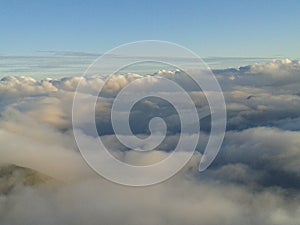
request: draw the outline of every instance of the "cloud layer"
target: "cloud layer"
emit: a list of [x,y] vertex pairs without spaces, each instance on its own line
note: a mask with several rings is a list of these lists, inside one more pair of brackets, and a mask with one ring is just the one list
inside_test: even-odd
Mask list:
[[[85,89],[97,95],[99,85],[103,85],[105,81],[102,76],[95,76],[82,78],[74,77],[59,79],[44,79],[39,81],[29,77],[5,77],[0,82],[0,140],[2,144],[0,154],[0,167],[12,164],[33,169],[58,181],[57,183],[37,186],[17,185],[11,192],[0,194],[0,224],[7,224],[137,224],[186,224],[273,225],[298,224],[300,220],[300,98],[300,61],[278,60],[270,62],[231,69],[214,71],[224,92],[227,108],[227,133],[219,155],[209,169],[201,173],[197,171],[199,160],[207,142],[210,131],[210,116],[201,120],[201,132],[196,154],[183,170],[166,182],[146,188],[129,188],[112,183],[96,175],[86,164],[79,153],[75,143],[72,130],[71,115],[73,96],[79,81],[83,81]],[[179,140],[180,126],[177,112],[168,102],[155,98],[147,98],[136,104],[131,113],[131,128],[133,133],[143,138],[150,134],[148,124],[151,118],[159,116],[165,120],[168,127],[167,136],[155,150],[146,154],[137,153],[123,146],[116,138],[110,123],[110,112],[114,98],[120,90],[133,81],[145,76],[137,74],[120,74],[114,76],[106,83],[96,106],[96,121],[99,134],[105,144],[118,159],[140,165],[156,162],[166,157],[174,148]],[[144,82],[137,83],[137,90],[154,89],[158,75],[172,80],[184,87],[194,101],[200,115],[208,110],[206,97],[185,74],[179,71],[161,70],[155,74],[148,75]],[[20,174],[12,172],[11,178],[20,179]],[[80,113],[85,113],[84,107]]]

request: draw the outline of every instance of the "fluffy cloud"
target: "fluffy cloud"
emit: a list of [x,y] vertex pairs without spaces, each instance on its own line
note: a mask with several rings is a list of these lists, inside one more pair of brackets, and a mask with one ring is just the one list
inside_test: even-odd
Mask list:
[[285,60],[277,60],[263,64],[256,64],[252,66],[248,67],[250,68],[250,72],[256,74],[261,74],[274,77],[276,78],[280,78],[284,79],[287,77],[298,76],[300,75],[297,75],[300,69],[300,62],[298,61],[294,61],[287,59],[283,59]]
[[[73,98],[78,82],[82,82],[83,87],[81,95],[84,100],[86,92],[99,97],[96,107],[96,120],[98,131],[105,145],[117,158],[133,164],[144,165],[158,161],[169,155],[178,143],[180,132],[180,124],[176,110],[168,102],[155,98],[142,99],[131,111],[131,130],[142,139],[149,135],[149,122],[151,118],[158,116],[164,119],[168,127],[167,136],[154,150],[145,154],[133,151],[122,144],[115,135],[111,125],[110,114],[113,101],[118,92],[131,82],[136,81],[136,89],[141,91],[154,88],[158,81],[157,75],[173,80],[184,87],[194,101],[200,115],[205,114],[208,108],[205,96],[191,80],[183,72],[163,70],[148,76],[140,83],[141,75],[133,74],[114,75],[105,84],[105,79],[100,76],[36,80],[29,77],[5,77],[0,82],[1,110],[0,123],[0,167],[5,169],[9,165],[16,165],[31,169],[52,178],[55,182],[33,186],[23,181],[28,173],[10,166],[9,178],[0,176],[0,187],[8,183],[11,191],[0,193],[0,224],[117,224],[186,224],[275,225],[298,224],[300,220],[300,141],[300,98],[299,91],[300,61],[278,60],[266,63],[232,69],[214,71],[224,91],[227,107],[228,120],[227,124],[228,130],[219,155],[210,168],[202,173],[197,172],[199,160],[208,140],[210,129],[210,117],[205,117],[201,122],[201,131],[197,151],[185,168],[166,182],[145,188],[131,188],[112,183],[96,175],[87,165],[79,153],[72,132],[71,114]],[[170,91],[184,107],[184,99]],[[83,107],[79,113],[84,117],[87,110]],[[103,90],[98,96],[98,87],[103,85]],[[190,138],[190,134],[182,134],[184,138]],[[133,138],[128,136],[129,141]]]

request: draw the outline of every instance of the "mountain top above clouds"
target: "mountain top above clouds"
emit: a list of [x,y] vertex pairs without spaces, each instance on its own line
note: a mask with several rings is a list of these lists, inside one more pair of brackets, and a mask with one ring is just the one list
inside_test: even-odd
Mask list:
[[3,194],[7,194],[14,190],[15,188],[27,186],[35,186],[39,185],[44,184],[56,183],[56,181],[52,178],[48,176],[31,169],[19,166],[12,164],[7,164],[9,165],[4,165],[0,166],[0,195]]

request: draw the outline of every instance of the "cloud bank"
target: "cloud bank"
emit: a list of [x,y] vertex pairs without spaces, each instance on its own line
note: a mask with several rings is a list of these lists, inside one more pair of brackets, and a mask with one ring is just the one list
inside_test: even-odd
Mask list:
[[[275,61],[230,69],[218,70],[214,71],[224,92],[227,108],[227,133],[219,155],[209,169],[201,173],[197,171],[199,160],[207,142],[210,130],[210,116],[201,120],[201,132],[196,154],[182,171],[164,183],[144,188],[130,188],[112,183],[96,175],[83,160],[76,146],[72,132],[71,113],[73,97],[79,80],[83,80],[86,89],[97,95],[98,87],[105,82],[103,77],[95,76],[82,78],[74,77],[36,80],[29,77],[5,77],[0,82],[0,138],[1,142],[0,161],[1,168],[6,168],[9,164],[32,169],[53,179],[57,182],[35,185],[19,182],[8,192],[0,193],[0,224],[89,224],[144,224],[185,224],[274,225],[299,224],[300,218],[300,109],[300,61],[278,60]],[[145,138],[149,133],[148,121],[155,116],[162,116],[168,126],[167,136],[155,150],[143,155],[125,147],[117,140],[110,123],[110,112],[113,101],[118,92],[132,81],[146,76],[135,74],[120,74],[114,76],[106,83],[96,106],[96,121],[99,134],[105,144],[118,159],[140,165],[144,165],[158,161],[166,157],[175,147],[179,139],[180,125],[177,112],[168,102],[155,98],[147,98],[136,104],[131,113],[131,128],[134,134]],[[180,71],[162,70],[152,75],[148,75],[146,80],[137,84],[137,89],[144,90],[155,86],[157,75],[173,80],[184,87],[194,101],[199,113],[207,111],[207,102],[204,94]],[[24,178],[24,173],[11,168],[9,178],[17,180]],[[0,177],[1,184],[7,184],[8,180]],[[188,139],[189,134],[183,134]]]

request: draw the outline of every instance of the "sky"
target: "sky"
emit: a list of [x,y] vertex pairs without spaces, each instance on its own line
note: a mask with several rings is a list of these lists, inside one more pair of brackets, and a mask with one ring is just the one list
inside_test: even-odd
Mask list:
[[[109,224],[114,225],[128,224],[151,225],[196,225],[299,225],[300,213],[300,48],[300,1],[242,1],[214,1],[76,1],[0,0],[0,224],[29,225],[56,225],[60,224],[89,225]],[[213,70],[207,70],[188,54],[181,57],[173,48],[142,44],[139,50],[111,52],[89,67],[94,60],[107,51],[122,44],[147,39],[173,42],[188,48],[202,57]],[[188,65],[188,71],[162,66],[158,68],[153,61],[161,58],[179,67]],[[129,60],[147,59],[147,57],[137,57],[136,53],[155,54],[151,62],[130,65]],[[199,164],[213,160],[206,170],[200,172]],[[125,67],[109,76],[111,70],[122,63]],[[116,164],[107,157],[107,152],[122,164]],[[161,53],[170,53],[164,57],[158,57],[157,50]],[[129,185],[151,185],[146,187],[133,187]]]
[[299,16],[300,2],[295,0],[281,1],[262,1],[258,0],[248,1],[241,0],[237,1],[138,1],[134,0],[130,1],[80,1],[60,0],[46,1],[29,0],[25,1],[9,0],[0,0],[0,25],[1,29],[0,42],[0,55],[38,55],[43,51],[67,51],[103,53],[118,45],[133,41],[154,39],[174,42],[190,49],[203,57],[262,57],[299,59],[300,20]]

